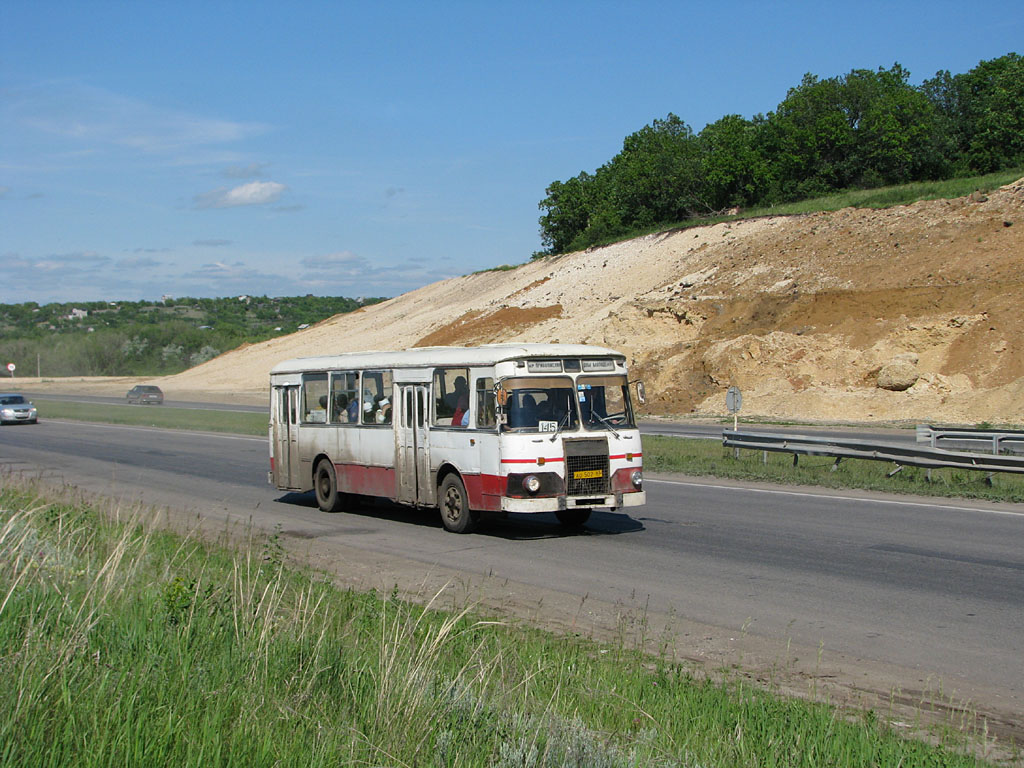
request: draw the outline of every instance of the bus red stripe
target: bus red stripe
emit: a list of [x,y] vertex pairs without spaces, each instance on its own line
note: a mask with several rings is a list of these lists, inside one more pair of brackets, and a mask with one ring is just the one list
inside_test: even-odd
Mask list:
[[[531,464],[538,463],[539,459],[537,458],[527,458],[523,459],[502,459],[500,463],[507,464]],[[563,462],[565,457],[559,457],[551,458],[543,457],[544,463],[555,462]]]

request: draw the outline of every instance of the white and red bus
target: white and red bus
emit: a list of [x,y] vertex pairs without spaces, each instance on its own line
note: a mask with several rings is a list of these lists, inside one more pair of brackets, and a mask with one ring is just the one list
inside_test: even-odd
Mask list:
[[[562,344],[510,344],[473,347],[430,347],[397,352],[365,352],[295,359],[278,364],[271,370],[270,481],[278,490],[314,491],[321,510],[343,510],[354,495],[383,497],[408,506],[439,508],[445,528],[459,533],[474,529],[483,512],[554,513],[565,526],[583,526],[593,509],[613,509],[644,504],[641,438],[635,422],[625,358],[621,353],[595,346]],[[637,381],[635,392],[643,403],[643,385]]]

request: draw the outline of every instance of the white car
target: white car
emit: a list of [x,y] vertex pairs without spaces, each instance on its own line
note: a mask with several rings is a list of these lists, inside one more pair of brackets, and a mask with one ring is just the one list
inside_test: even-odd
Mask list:
[[7,393],[0,395],[0,424],[19,423],[28,423],[35,424],[38,420],[36,407],[19,394]]

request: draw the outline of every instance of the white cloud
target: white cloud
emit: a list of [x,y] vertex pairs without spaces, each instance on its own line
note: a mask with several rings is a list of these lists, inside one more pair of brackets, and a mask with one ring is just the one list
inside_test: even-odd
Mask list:
[[201,209],[225,208],[267,204],[276,202],[287,188],[285,185],[275,182],[254,181],[232,188],[219,188],[194,197],[195,207]]
[[60,272],[65,275],[96,271],[109,263],[110,259],[95,252],[87,251],[62,254],[53,254],[35,259],[21,259],[20,261],[34,269],[47,272]]
[[296,295],[301,291],[298,283],[289,276],[265,272],[242,261],[228,262],[219,261],[204,264],[192,271],[182,274],[171,281],[173,291],[180,295],[227,296],[241,294]]
[[161,266],[161,262],[149,256],[135,256],[119,260],[115,263],[115,267],[119,269],[126,269],[130,270],[155,268]]
[[94,147],[108,145],[127,147],[146,153],[164,153],[191,150],[211,145],[236,141],[268,131],[268,126],[207,117],[162,107],[73,81],[48,81],[26,88],[7,91],[3,116],[24,127]]
[[257,270],[253,269],[242,262],[237,262],[230,264],[223,262],[215,262],[202,265],[199,269],[185,275],[183,277],[195,277],[205,279],[219,280],[228,279],[236,279],[252,275],[258,274]]
[[312,269],[332,271],[349,271],[353,269],[366,269],[369,265],[365,258],[350,251],[342,251],[324,255],[307,257],[301,260],[301,264],[308,269]]
[[108,291],[110,287],[109,276],[104,268],[110,263],[110,259],[95,252],[84,251],[35,257],[26,257],[16,253],[5,253],[0,256],[0,272],[4,277],[0,290],[0,301],[7,303],[17,303],[32,300],[52,300],[57,294],[68,294],[65,300],[87,300],[86,294],[93,294],[93,286],[104,286]]

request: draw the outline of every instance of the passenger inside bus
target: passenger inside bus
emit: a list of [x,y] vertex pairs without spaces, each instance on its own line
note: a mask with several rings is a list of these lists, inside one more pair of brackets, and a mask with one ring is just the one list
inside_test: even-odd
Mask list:
[[375,399],[376,412],[375,413],[375,421],[379,424],[390,424],[392,416],[391,402],[389,398],[378,395]]
[[452,426],[468,426],[469,412],[469,404],[468,389],[459,394],[456,404],[455,411],[450,422]]
[[336,423],[349,423],[348,400],[348,396],[344,393],[340,393],[336,397],[332,414],[332,421]]
[[[445,396],[445,402],[450,408],[458,409],[460,403],[465,396],[467,405],[463,407],[463,411],[468,405],[468,383],[465,377],[460,375],[455,378],[453,391],[449,393]],[[453,420],[453,424],[458,423]]]
[[538,411],[536,397],[530,393],[526,393],[520,399],[517,407],[515,407],[515,399],[509,402],[514,406],[510,409],[509,418],[509,425],[512,427],[531,428],[536,428],[538,424]]
[[546,432],[577,428],[577,413],[574,401],[576,394],[570,387],[554,386],[556,387],[522,389],[516,388],[511,390],[506,407],[508,428],[529,430],[544,428]]

